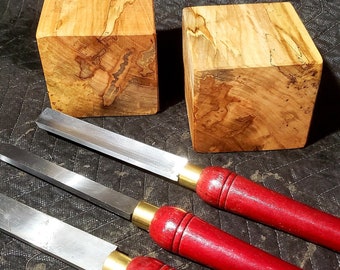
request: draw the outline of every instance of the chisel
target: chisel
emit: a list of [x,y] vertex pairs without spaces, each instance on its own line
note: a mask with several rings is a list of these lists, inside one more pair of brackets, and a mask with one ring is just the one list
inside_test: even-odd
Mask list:
[[204,201],[213,206],[251,219],[281,230],[336,251],[340,252],[340,218],[316,209],[275,192],[249,180],[227,169],[219,167],[208,167],[203,169],[189,163],[187,159],[150,146],[107,130],[54,110],[47,108],[42,112],[37,121],[37,125],[43,129],[108,155],[167,178],[195,191]]
[[159,208],[146,202],[136,200],[102,185],[33,154],[9,144],[0,144],[0,159],[10,164],[42,179],[52,184],[75,194],[131,221],[137,226],[148,231],[151,237],[160,247],[214,269],[234,269],[281,270],[300,269],[233,236],[200,219],[192,214],[178,208],[169,206],[163,206]]
[[124,254],[117,250],[117,246],[76,228],[30,207],[0,193],[0,230],[44,252],[53,256],[78,269],[91,270],[172,270],[176,269],[166,265],[156,259],[149,257],[137,257],[132,260]]

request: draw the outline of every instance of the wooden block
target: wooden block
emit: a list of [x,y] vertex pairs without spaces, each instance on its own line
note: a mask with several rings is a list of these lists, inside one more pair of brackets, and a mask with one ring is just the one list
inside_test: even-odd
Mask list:
[[183,51],[185,75],[185,92],[191,135],[194,149],[199,152],[247,151],[297,148],[305,146],[322,71],[322,59],[306,29],[291,4],[286,2],[283,3],[246,4],[217,6],[188,7],[183,10]]
[[100,116],[137,115],[153,114],[158,111],[158,85],[156,41],[156,35],[153,4],[153,0],[118,0],[114,1],[104,0],[45,0],[37,30],[37,41],[51,105],[55,109],[76,117]]

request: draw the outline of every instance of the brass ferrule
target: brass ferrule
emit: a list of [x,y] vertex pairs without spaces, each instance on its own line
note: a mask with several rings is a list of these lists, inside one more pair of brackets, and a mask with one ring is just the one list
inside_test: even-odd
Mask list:
[[103,266],[102,270],[126,270],[128,265],[131,261],[131,258],[130,258],[124,254],[116,250],[111,253],[110,254],[105,261]]
[[132,223],[136,225],[136,226],[145,230],[148,230],[156,212],[159,208],[146,202],[142,201],[140,201],[134,211],[132,215]]
[[178,181],[180,185],[195,191],[196,189],[197,181],[198,183],[202,170],[202,168],[198,167],[189,163],[180,171],[178,179]]

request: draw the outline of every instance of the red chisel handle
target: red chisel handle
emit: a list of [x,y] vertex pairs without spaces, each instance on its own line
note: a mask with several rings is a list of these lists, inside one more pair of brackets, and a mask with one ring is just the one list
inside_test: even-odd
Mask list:
[[127,270],[175,270],[175,268],[173,268],[156,259],[149,257],[143,257],[139,256],[141,257],[135,257],[128,265],[126,269]]
[[308,206],[268,189],[224,168],[216,167],[208,167],[203,170],[197,183],[196,190],[197,194],[205,201],[211,205],[246,217],[262,223],[287,232],[310,241],[340,252],[340,218],[331,215]]
[[150,236],[158,245],[167,250],[187,258],[214,269],[224,269],[270,270],[292,270],[300,269],[280,259],[244,242],[198,218],[193,215],[175,207],[163,206],[158,209],[154,215],[149,227]]

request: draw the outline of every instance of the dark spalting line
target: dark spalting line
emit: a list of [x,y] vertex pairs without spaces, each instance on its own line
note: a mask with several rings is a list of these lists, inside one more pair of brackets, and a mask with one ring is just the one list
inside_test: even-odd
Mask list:
[[105,92],[103,96],[103,105],[105,106],[109,106],[113,104],[113,103],[119,94],[120,95],[123,89],[121,84],[128,72],[129,66],[129,61],[131,61],[131,58],[133,54],[133,50],[129,50],[125,53],[121,59],[122,59],[122,61],[119,67],[118,71],[112,74],[113,79],[111,84],[110,86]]
[[120,67],[118,71],[112,74],[113,78],[114,78],[113,82],[117,82],[118,80],[120,75],[124,73],[125,70],[126,72],[126,67],[128,66],[129,62],[129,58],[132,54],[132,52],[130,49],[123,57],[123,61],[120,65]]

